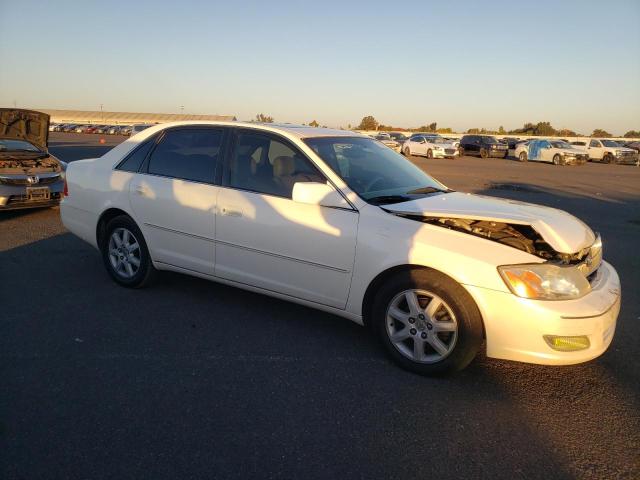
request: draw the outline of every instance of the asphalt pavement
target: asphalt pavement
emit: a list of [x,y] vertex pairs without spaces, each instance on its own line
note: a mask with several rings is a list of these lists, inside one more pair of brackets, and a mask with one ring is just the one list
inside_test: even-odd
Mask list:
[[[413,159],[416,164],[454,189],[535,202],[567,210],[585,221],[604,236],[604,257],[619,270],[624,295],[616,335],[609,351],[594,361],[577,366],[549,367],[493,360],[480,355],[465,371],[446,378],[424,378],[405,372],[390,362],[367,330],[341,318],[260,295],[169,272],[150,288],[133,291],[116,286],[106,274],[97,251],[64,230],[57,209],[0,213],[0,478],[9,479],[367,478],[402,479],[449,478],[640,478],[640,297],[637,286],[640,280],[640,167],[593,164],[571,167],[467,157],[453,160]],[[123,138],[93,135],[51,134],[51,151],[64,161],[101,155]]]

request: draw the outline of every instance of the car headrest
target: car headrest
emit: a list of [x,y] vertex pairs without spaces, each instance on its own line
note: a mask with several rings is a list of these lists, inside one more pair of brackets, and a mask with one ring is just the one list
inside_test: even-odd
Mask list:
[[293,175],[295,168],[295,162],[292,156],[279,156],[274,159],[273,164],[273,172],[274,176],[284,176]]

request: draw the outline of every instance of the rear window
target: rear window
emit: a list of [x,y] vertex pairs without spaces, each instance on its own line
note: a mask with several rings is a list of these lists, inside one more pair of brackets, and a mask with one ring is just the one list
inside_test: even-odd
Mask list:
[[116,169],[129,172],[138,172],[148,153],[155,141],[155,138],[148,140],[134,149],[118,166]]

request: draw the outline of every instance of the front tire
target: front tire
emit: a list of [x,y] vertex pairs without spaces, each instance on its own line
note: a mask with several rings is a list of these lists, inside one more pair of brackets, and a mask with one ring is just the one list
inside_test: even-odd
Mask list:
[[461,370],[469,364],[476,355],[483,340],[483,327],[481,315],[474,301],[464,288],[446,275],[431,269],[415,269],[397,273],[391,277],[377,292],[372,312],[372,324],[376,333],[391,359],[404,369],[423,375],[434,375]]
[[527,153],[523,151],[522,153],[521,151],[518,158],[520,162],[528,162]]
[[609,164],[614,163],[614,160],[612,155],[610,154],[606,154],[605,156],[604,154],[603,161],[604,163]]
[[564,159],[561,155],[557,154],[553,156],[553,164],[556,165],[565,165],[565,163]]
[[136,224],[129,216],[121,215],[108,222],[101,243],[101,250],[104,264],[109,274],[116,283],[129,288],[140,288],[149,284],[156,274],[147,246],[141,231]]
[[403,153],[406,157],[410,157],[411,156],[411,152],[409,147],[408,146],[404,148]]
[[428,159],[432,159],[433,157],[433,153],[431,149],[428,149],[427,154],[428,155],[426,155]]
[[489,157],[487,150],[483,148],[481,149],[480,150],[480,154],[481,158],[485,159]]

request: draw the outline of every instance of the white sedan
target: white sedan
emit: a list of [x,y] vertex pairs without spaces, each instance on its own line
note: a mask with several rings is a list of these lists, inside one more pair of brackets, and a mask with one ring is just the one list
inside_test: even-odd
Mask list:
[[525,144],[516,144],[515,156],[522,162],[535,161],[553,163],[554,165],[583,164],[588,161],[588,156],[584,151],[579,149],[564,141],[558,140],[535,139],[527,141]]
[[232,122],[180,122],[153,126],[121,143],[102,157],[72,162],[68,166],[61,214],[65,227],[100,251],[107,272],[115,282],[126,287],[142,287],[163,269],[209,279],[319,309],[373,328],[392,359],[404,368],[425,375],[465,368],[484,344],[487,356],[543,364],[569,364],[587,361],[604,353],[613,339],[620,303],[620,284],[615,269],[602,259],[601,238],[577,218],[557,209],[452,191],[379,142],[348,131]]
[[415,155],[424,156],[428,158],[453,158],[459,155],[458,148],[454,143],[439,136],[433,135],[414,135],[402,145],[402,152],[407,156]]

